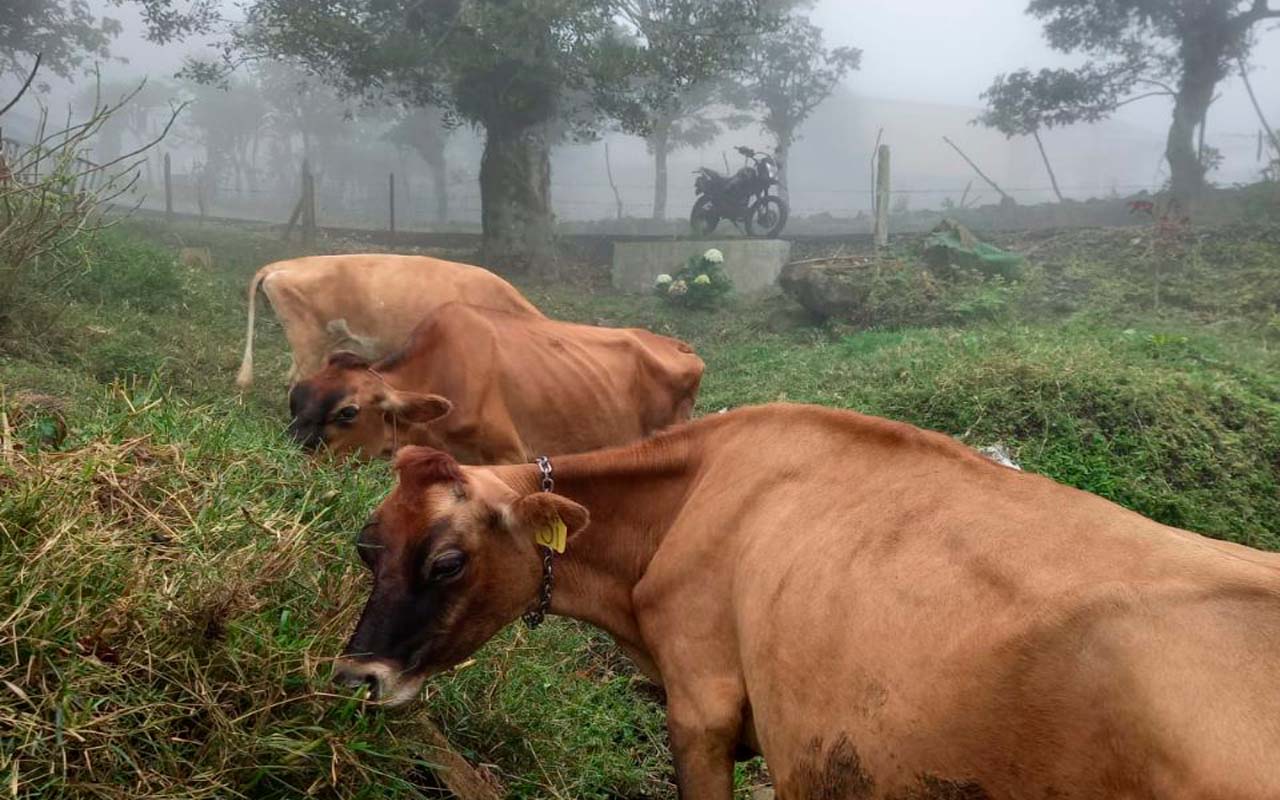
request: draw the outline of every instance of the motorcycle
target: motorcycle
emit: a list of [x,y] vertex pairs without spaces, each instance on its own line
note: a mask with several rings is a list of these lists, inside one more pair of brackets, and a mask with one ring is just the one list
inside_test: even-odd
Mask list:
[[712,233],[722,219],[743,224],[749,236],[777,237],[785,225],[789,214],[789,207],[783,198],[769,191],[779,184],[777,162],[771,156],[740,146],[735,150],[752,162],[732,176],[726,176],[706,167],[696,170],[695,192],[697,196],[691,215],[691,227],[696,236],[706,236]]

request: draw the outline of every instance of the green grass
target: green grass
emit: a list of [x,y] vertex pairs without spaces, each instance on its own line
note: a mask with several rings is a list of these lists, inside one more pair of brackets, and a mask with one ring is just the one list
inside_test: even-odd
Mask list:
[[[231,386],[243,342],[245,284],[254,268],[291,251],[266,236],[230,229],[136,225],[93,242],[91,268],[57,297],[37,297],[0,332],[0,405],[7,409],[17,450],[0,468],[0,787],[19,797],[432,797],[432,781],[420,747],[423,714],[437,721],[473,763],[488,765],[515,798],[673,798],[661,706],[603,635],[562,619],[533,632],[511,627],[461,669],[432,681],[428,701],[415,712],[368,710],[329,687],[330,665],[362,601],[366,580],[351,547],[352,534],[390,484],[387,467],[308,461],[282,437],[287,350],[270,313],[259,317],[257,392],[241,400]],[[1020,307],[971,326],[869,330],[801,324],[781,297],[695,313],[580,286],[521,286],[548,314],[592,323],[640,325],[691,340],[709,364],[698,411],[783,399],[857,409],[945,431],[975,445],[1005,443],[1026,467],[1105,496],[1159,520],[1261,547],[1280,549],[1280,361],[1263,306],[1222,297],[1274,279],[1276,245],[1209,239],[1191,265],[1207,288],[1191,302],[1158,310],[1123,300],[1140,285],[1107,261],[1107,249],[1056,256],[1020,290]],[[215,269],[180,267],[172,257],[178,243],[212,248]],[[1074,285],[1071,310],[1048,311]],[[758,776],[749,766],[739,772],[743,792]],[[1212,283],[1214,258],[1230,273]]]

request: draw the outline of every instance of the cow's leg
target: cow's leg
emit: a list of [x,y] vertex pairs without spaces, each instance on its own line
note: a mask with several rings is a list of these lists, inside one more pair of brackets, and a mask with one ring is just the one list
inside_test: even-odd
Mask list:
[[733,793],[733,775],[734,755],[741,737],[743,701],[737,687],[716,680],[689,686],[669,687],[668,702],[668,728],[680,797],[684,800],[731,800]]

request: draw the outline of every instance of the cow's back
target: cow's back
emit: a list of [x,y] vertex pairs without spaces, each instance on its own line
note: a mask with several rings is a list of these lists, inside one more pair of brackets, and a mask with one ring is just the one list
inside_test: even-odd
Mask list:
[[[660,556],[672,564],[715,552],[718,566],[701,581],[698,591],[722,591],[731,610],[722,627],[734,633],[760,744],[785,797],[819,796],[825,771],[857,765],[876,786],[905,795],[934,786],[981,787],[993,798],[1070,787],[1080,797],[1116,796],[1165,777],[1145,771],[1147,763],[1198,770],[1209,788],[1182,796],[1269,797],[1261,754],[1280,745],[1280,558],[1167,528],[1099,498],[1036,476],[995,465],[941,435],[868,418],[852,429],[845,414],[786,408],[735,418],[699,455],[698,489]],[[1243,714],[1253,741],[1230,748],[1232,726]],[[1131,773],[1108,789],[1101,782],[1108,770]]]
[[414,335],[422,360],[431,362],[421,383],[455,401],[455,423],[469,429],[478,425],[509,424],[517,429],[530,452],[556,454],[583,451],[637,440],[688,415],[702,373],[702,362],[685,343],[643,331],[592,327],[453,303],[440,307]]
[[391,340],[388,348],[398,345],[426,315],[445,303],[461,301],[472,305],[523,314],[541,316],[540,312],[507,281],[483,268],[428,257],[382,254],[355,254],[304,257],[276,264],[272,279],[286,276],[289,287],[307,299],[321,325],[340,319],[356,334]]

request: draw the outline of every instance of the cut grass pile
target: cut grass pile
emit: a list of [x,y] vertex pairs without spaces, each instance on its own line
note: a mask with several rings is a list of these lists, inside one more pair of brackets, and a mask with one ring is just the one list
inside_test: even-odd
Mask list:
[[[58,298],[36,298],[30,315],[0,331],[0,402],[13,421],[0,462],[0,788],[17,797],[438,797],[423,745],[425,713],[515,798],[674,798],[661,705],[602,635],[562,620],[533,632],[511,627],[461,669],[433,680],[428,701],[416,711],[387,714],[329,687],[329,672],[367,587],[351,538],[391,481],[387,467],[308,461],[283,438],[286,349],[270,313],[259,317],[257,392],[241,400],[230,386],[243,344],[243,290],[254,268],[287,252],[274,240],[238,231],[182,229],[183,244],[211,246],[215,269],[177,266],[169,231],[151,228],[115,232],[95,243],[94,278]],[[693,313],[573,285],[521,287],[550,315],[592,323],[640,325],[690,340],[709,363],[698,411],[783,399],[852,408],[943,430],[977,446],[1001,441],[1028,468],[1103,495],[1159,520],[1261,547],[1280,549],[1280,356],[1257,323],[1198,309],[1155,316],[1107,304],[1090,288],[1075,313],[1050,319],[1043,307],[966,327],[872,331],[798,325],[782,299],[737,303],[716,313]],[[747,766],[738,781],[743,795],[758,776]],[[1245,242],[1230,253],[1271,245]]]

